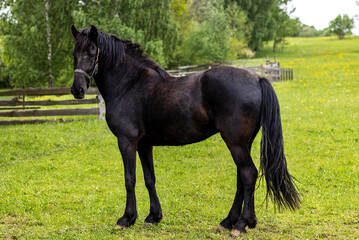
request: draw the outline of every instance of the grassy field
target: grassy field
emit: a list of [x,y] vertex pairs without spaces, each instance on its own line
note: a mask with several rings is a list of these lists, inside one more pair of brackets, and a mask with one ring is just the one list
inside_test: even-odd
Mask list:
[[[219,223],[227,214],[233,201],[236,185],[235,166],[225,145],[218,134],[201,143],[180,147],[156,147],[154,152],[158,194],[163,208],[164,220],[156,226],[144,226],[143,222],[149,211],[149,198],[144,184],[142,170],[138,159],[136,190],[139,216],[135,226],[124,230],[115,230],[115,223],[122,214],[125,206],[125,191],[122,162],[115,139],[104,122],[93,120],[85,122],[57,123],[34,125],[0,126],[0,238],[16,239],[230,239],[229,232],[217,233],[216,229]],[[276,53],[282,67],[294,68],[294,81],[274,83],[281,106],[286,155],[290,172],[298,179],[298,186],[303,196],[301,210],[277,212],[271,202],[266,206],[264,182],[258,184],[256,194],[257,228],[249,230],[241,239],[359,239],[359,91],[359,38],[352,37],[340,41],[334,38],[289,39],[285,51]],[[259,135],[253,145],[252,156],[259,165]],[[256,57],[273,56],[268,45],[268,50],[261,53]]]

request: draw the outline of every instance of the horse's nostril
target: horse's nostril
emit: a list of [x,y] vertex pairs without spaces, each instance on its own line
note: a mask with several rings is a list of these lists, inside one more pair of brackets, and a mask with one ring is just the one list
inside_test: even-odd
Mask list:
[[76,94],[75,93],[74,89],[72,87],[71,90],[72,95]]
[[83,87],[80,87],[79,91],[80,95],[84,95],[85,90],[84,89]]

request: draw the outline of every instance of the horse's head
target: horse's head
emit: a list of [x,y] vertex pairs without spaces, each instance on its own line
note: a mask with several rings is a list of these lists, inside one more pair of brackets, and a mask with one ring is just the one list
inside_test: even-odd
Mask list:
[[74,80],[73,84],[71,88],[71,92],[76,99],[80,99],[84,98],[86,91],[89,87],[91,79],[97,74],[98,66],[98,58],[100,53],[100,49],[98,48],[97,41],[98,32],[95,26],[92,25],[90,30],[86,29],[79,32],[73,24],[71,27],[72,34],[76,40],[75,45],[73,52],[74,60],[74,67],[75,71],[74,76]]

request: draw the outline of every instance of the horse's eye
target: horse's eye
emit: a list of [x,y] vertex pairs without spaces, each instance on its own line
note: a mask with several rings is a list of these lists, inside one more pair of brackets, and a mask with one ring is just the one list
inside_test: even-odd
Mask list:
[[89,49],[90,51],[89,50],[90,57],[94,57],[96,54],[96,46],[92,44],[91,44]]

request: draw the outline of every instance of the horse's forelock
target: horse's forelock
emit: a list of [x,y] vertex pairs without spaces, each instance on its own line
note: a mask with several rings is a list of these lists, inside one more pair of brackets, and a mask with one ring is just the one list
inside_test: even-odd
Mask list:
[[88,31],[85,31],[89,29],[87,29],[85,29],[81,31],[76,40],[75,47],[75,48],[80,49],[85,49],[88,44],[89,44],[90,40],[88,36]]

